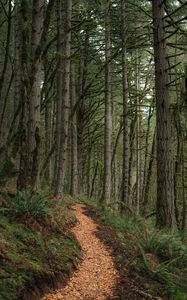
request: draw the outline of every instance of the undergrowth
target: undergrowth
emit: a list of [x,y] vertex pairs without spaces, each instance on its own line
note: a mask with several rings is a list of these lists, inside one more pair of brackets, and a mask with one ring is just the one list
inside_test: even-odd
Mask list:
[[0,300],[12,300],[20,298],[22,294],[28,287],[33,288],[37,281],[45,281],[45,279],[55,278],[59,273],[68,273],[68,264],[76,261],[80,250],[76,241],[67,229],[76,221],[68,208],[66,199],[50,199],[42,193],[35,194],[30,191],[26,191],[22,193],[18,191],[14,197],[3,197],[3,202],[0,208]]
[[36,219],[42,218],[48,215],[49,212],[48,207],[48,201],[47,196],[45,196],[42,192],[38,193],[36,193],[32,190],[26,190],[24,191],[16,191],[16,193],[14,196],[10,196],[6,194],[4,196],[4,201],[5,207],[0,208],[0,211],[13,216],[16,217],[22,217],[26,215],[29,216],[29,215]]
[[165,295],[174,300],[187,300],[187,246],[184,241],[184,235],[178,232],[171,233],[170,231],[156,229],[153,221],[144,219],[140,217],[132,216],[128,217],[124,215],[113,212],[110,210],[107,211],[99,208],[99,201],[93,198],[89,199],[85,194],[81,198],[83,202],[93,205],[97,208],[97,214],[102,221],[114,229],[126,248],[124,259],[131,268],[133,272],[137,275],[139,281],[141,280],[142,284],[147,284],[145,278],[146,276],[147,280],[151,279],[153,283],[156,282],[162,286]]

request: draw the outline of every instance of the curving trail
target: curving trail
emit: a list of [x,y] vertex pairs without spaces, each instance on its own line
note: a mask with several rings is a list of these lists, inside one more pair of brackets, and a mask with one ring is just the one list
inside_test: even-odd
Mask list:
[[105,300],[109,297],[116,299],[118,298],[113,295],[113,289],[116,285],[119,276],[116,269],[109,249],[94,235],[97,230],[97,226],[92,219],[84,214],[84,205],[80,204],[75,204],[73,208],[78,221],[77,225],[72,230],[79,242],[81,246],[84,253],[83,261],[81,263],[77,271],[75,271],[73,275],[70,279],[67,285],[63,289],[59,289],[54,292],[50,294],[45,295],[41,300]]

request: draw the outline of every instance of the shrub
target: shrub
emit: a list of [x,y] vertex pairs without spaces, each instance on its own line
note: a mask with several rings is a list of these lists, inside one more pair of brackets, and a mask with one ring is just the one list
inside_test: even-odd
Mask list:
[[17,191],[14,197],[11,197],[7,195],[5,197],[5,203],[8,208],[2,208],[1,211],[3,210],[5,214],[6,213],[11,214],[16,217],[21,217],[27,215],[29,215],[36,219],[45,217],[48,213],[47,203],[48,201],[46,197],[41,193],[37,193],[31,190],[26,190],[24,191]]
[[187,247],[183,243],[180,234],[174,234],[162,231],[153,230],[152,232],[146,235],[140,237],[139,247],[141,255],[140,259],[143,263],[143,269],[150,275],[159,282],[164,283],[165,287],[170,294],[172,298],[170,299],[187,299]]

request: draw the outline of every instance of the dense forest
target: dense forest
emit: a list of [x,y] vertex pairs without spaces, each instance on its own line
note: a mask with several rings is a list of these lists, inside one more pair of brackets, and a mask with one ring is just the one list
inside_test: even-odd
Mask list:
[[[81,240],[76,241],[69,230],[76,221],[71,208],[75,202],[84,203],[95,221],[103,224],[115,232],[119,243],[132,245],[125,248],[127,258],[122,262],[130,267],[136,275],[131,276],[139,283],[138,273],[144,272],[145,281],[152,280],[152,285],[159,284],[157,296],[157,285],[152,290],[141,284],[142,288],[137,284],[136,292],[113,299],[187,299],[187,79],[187,2],[183,0],[94,0],[0,0],[0,209],[0,300],[30,299],[23,286],[37,277],[36,272],[48,282],[53,269],[53,276],[62,270],[58,269],[60,257],[67,257],[63,261],[64,265],[80,256]],[[72,296],[44,299],[96,299],[108,299],[101,294],[92,298],[80,296],[76,298]],[[45,262],[41,267],[39,259],[31,263],[33,256],[39,257],[44,246]],[[83,208],[75,206],[75,213],[78,221]],[[52,255],[48,273],[41,276],[46,268],[46,263]],[[35,244],[36,250],[31,250],[31,244]],[[14,246],[7,244],[12,239]],[[24,268],[19,266],[24,260]]]

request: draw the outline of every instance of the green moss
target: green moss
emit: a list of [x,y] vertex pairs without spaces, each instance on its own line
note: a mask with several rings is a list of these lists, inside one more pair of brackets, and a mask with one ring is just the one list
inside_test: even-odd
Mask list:
[[[67,208],[61,207],[61,202],[59,207],[55,207],[54,212],[52,204],[50,209],[51,221],[42,224],[42,229],[40,232],[34,229],[34,227],[30,228],[28,224],[22,224],[14,218],[14,216],[8,214],[4,215],[2,209],[0,213],[0,270],[1,274],[0,281],[0,300],[16,300],[27,285],[32,286],[37,278],[52,276],[53,277],[60,272],[67,272],[67,266],[68,262],[76,259],[79,254],[79,247],[73,237],[69,234],[64,235],[63,232],[62,224],[58,225],[55,219],[56,211],[65,213],[66,220],[70,219]],[[50,222],[54,222],[55,226]]]

